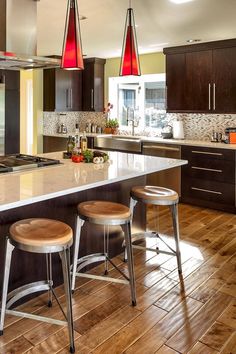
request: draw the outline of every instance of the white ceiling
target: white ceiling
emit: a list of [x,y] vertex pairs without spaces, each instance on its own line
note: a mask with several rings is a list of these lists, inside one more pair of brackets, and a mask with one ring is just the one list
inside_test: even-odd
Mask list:
[[[190,2],[181,4],[175,4],[169,0],[132,0],[132,7],[134,9],[139,50],[140,53],[145,53],[161,51],[163,47],[186,44],[186,40],[192,38],[200,38],[203,42],[208,41],[231,38],[236,38],[236,25],[235,21],[236,7],[236,0],[194,0]],[[129,3],[128,0],[78,0],[80,16],[85,16],[89,18],[81,22],[81,26],[83,51],[89,58],[94,56],[104,58],[117,57],[121,55],[121,50],[126,12]],[[38,3],[38,55],[49,55],[55,54],[60,55],[62,46],[67,0],[41,0]]]

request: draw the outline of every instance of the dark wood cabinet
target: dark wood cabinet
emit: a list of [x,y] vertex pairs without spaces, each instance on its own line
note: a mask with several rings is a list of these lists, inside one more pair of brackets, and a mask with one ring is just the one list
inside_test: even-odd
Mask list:
[[[43,138],[43,152],[46,153],[54,152],[65,151],[67,150],[67,137],[63,137],[45,136]],[[94,147],[94,137],[88,136],[87,135],[88,147],[89,149],[93,149]]]
[[187,111],[200,112],[206,112],[207,110],[211,110],[211,97],[212,67],[212,51],[203,51],[197,52],[186,53],[185,58],[186,62],[185,73],[185,79],[183,80],[185,83],[185,107]]
[[45,69],[44,72],[43,95],[44,107],[44,111],[82,111],[82,71],[75,71],[63,70],[59,68],[55,69]]
[[20,72],[18,71],[0,70],[0,82],[5,83],[5,150],[5,154],[20,153]]
[[167,111],[180,111],[185,104],[185,80],[183,79],[185,76],[185,54],[181,53],[172,55],[172,53],[166,57],[166,76],[167,98]]
[[167,112],[174,112],[201,113],[236,113],[236,39],[220,41],[163,49],[166,56],[167,97]]
[[236,47],[230,47],[232,48],[215,49],[213,52],[213,61],[214,65],[213,78],[213,108],[216,113],[224,112],[225,111],[228,113],[236,113]]
[[181,153],[182,159],[188,160],[188,165],[182,166],[181,179],[181,201],[187,203],[225,211],[234,212],[236,211],[235,202],[235,151],[224,149],[206,148],[190,146],[182,146]]
[[104,109],[104,67],[106,60],[98,58],[90,58],[84,60],[85,68],[82,73],[82,83],[83,91],[82,100],[83,104],[82,107],[83,111],[89,111],[102,112]]

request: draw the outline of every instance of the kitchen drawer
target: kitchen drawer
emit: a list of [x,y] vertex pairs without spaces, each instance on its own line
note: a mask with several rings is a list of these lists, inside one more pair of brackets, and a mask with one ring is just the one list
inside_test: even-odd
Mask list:
[[205,159],[199,158],[194,156],[191,161],[188,165],[182,167],[182,174],[186,175],[192,178],[196,178],[205,180],[209,180],[227,183],[235,183],[235,165],[234,161],[225,160],[209,159]]
[[215,181],[210,180],[206,180],[195,178],[190,178],[182,177],[182,191],[183,201],[185,201],[184,199],[195,201],[201,200],[213,203],[217,206],[217,204],[223,204],[231,206],[235,206],[235,185],[233,184],[223,183]]
[[198,147],[194,146],[182,146],[182,158],[187,160],[191,163],[192,159],[200,161],[216,159],[219,160],[224,160],[235,161],[235,150],[211,148]]

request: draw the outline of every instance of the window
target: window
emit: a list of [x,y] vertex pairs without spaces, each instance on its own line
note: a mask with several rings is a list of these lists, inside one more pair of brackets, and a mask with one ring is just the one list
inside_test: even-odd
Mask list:
[[132,113],[131,119],[135,119],[135,125],[142,129],[147,128],[163,128],[166,111],[165,106],[166,106],[165,89],[165,74],[155,74],[153,75],[143,75],[140,77],[114,77],[109,79],[109,102],[113,104],[113,109],[110,115],[111,118],[118,118],[121,128],[125,129],[128,125],[127,117]]

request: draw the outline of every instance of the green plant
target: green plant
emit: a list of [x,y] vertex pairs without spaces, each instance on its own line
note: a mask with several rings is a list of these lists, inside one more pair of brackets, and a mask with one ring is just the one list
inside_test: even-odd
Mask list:
[[107,121],[106,124],[106,128],[118,128],[119,126],[119,124],[118,119],[111,119]]

